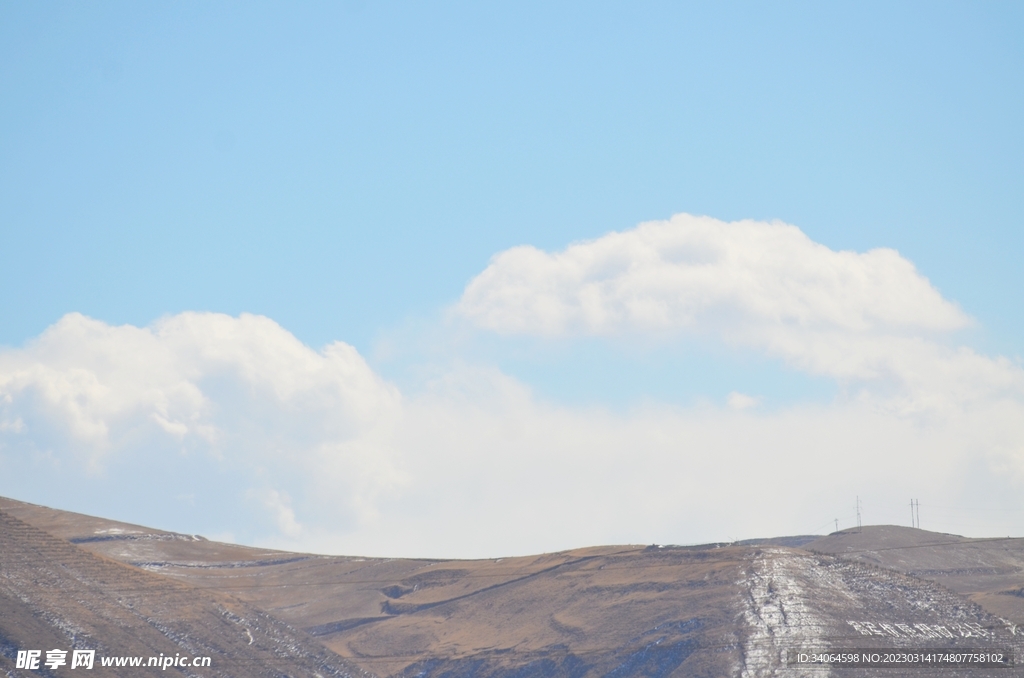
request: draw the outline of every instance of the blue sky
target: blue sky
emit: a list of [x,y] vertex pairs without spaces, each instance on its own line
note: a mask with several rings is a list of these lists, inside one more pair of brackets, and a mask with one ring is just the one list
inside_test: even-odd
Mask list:
[[[528,391],[526,410],[495,397],[494,421],[522,412],[621,417],[623,442],[650,412],[671,410],[677,436],[700,408],[726,408],[730,393],[750,394],[765,424],[796,438],[867,393],[879,399],[925,387],[875,384],[876,372],[847,373],[798,351],[762,323],[729,330],[709,316],[655,327],[635,319],[542,331],[489,287],[490,308],[521,315],[489,325],[461,305],[470,284],[502,253],[523,244],[548,253],[681,214],[793,224],[811,241],[835,252],[892,248],[930,282],[937,315],[951,302],[973,320],[884,331],[1010,363],[1008,383],[1016,381],[1024,326],[1020,311],[1024,151],[1024,9],[1013,3],[557,4],[187,3],[3,4],[0,8],[0,338],[6,357],[7,430],[0,428],[0,463],[35,478],[46,458],[68,476],[65,484],[10,479],[0,491],[11,496],[254,542],[293,537],[313,549],[403,551],[402,543],[357,538],[418,510],[443,483],[416,470],[433,452],[361,439],[362,470],[387,457],[394,473],[338,532],[312,527],[328,508],[300,478],[289,485],[253,480],[275,474],[273,461],[210,467],[231,455],[227,441],[266,413],[240,406],[239,385],[217,391],[205,380],[198,388],[222,412],[239,407],[238,417],[204,423],[220,431],[191,452],[150,453],[163,439],[114,434],[129,416],[115,407],[88,415],[117,440],[55,434],[64,415],[39,415],[44,387],[15,380],[31,364],[66,376],[85,369],[108,391],[140,392],[73,351],[78,324],[44,356],[38,338],[70,312],[103,324],[92,337],[126,324],[141,329],[188,312],[264,316],[313,353],[336,341],[347,343],[406,408],[422,408],[437,384],[486,377],[485,393]],[[997,442],[979,443],[980,420],[944,434],[962,441],[940,468],[975,468],[977,487],[961,483],[945,494],[949,530],[1007,529],[963,516],[965,510],[1012,510],[1022,431],[1009,425]],[[649,531],[623,526],[582,532],[590,539],[680,542],[815,529],[852,503],[852,484],[841,498],[791,507],[771,523],[663,521]],[[123,474],[185,469],[248,478],[226,492],[197,488],[192,499],[140,497],[116,488]],[[454,532],[421,545],[455,555],[578,546],[569,520],[546,538],[494,539],[475,551]],[[874,488],[862,481],[882,520],[893,521],[915,487]],[[968,408],[973,416],[1022,403],[1014,387]],[[297,450],[306,440],[283,424],[262,436]],[[1004,480],[1004,504],[983,504],[986,473]],[[309,407],[273,399],[262,405],[304,421]],[[261,523],[246,502],[279,508],[277,529]],[[470,506],[472,475],[446,486]],[[637,523],[671,509],[652,507],[631,515]],[[471,440],[476,419],[451,415]],[[895,427],[912,415],[881,406]],[[548,453],[570,465],[568,448],[553,443]],[[551,422],[550,441],[576,428]],[[796,414],[823,407],[811,425]],[[497,443],[481,432],[474,451]],[[75,484],[77,463],[94,475]],[[570,510],[545,493],[550,511]],[[606,491],[596,477],[578,488]]]

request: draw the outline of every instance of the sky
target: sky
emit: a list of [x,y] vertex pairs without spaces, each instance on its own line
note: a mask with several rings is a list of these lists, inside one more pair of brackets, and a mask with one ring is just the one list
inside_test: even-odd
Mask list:
[[1020,310],[1024,240],[1024,8],[1018,3],[232,3],[0,2],[0,496],[220,539],[315,552],[392,556],[495,557],[610,543],[684,544],[831,531],[863,523],[910,525],[910,499],[919,500],[922,528],[973,536],[1024,535],[1024,317]]

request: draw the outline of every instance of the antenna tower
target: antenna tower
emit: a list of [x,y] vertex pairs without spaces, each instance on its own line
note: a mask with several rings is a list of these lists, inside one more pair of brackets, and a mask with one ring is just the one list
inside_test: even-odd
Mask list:
[[857,524],[858,528],[862,528],[861,509],[861,503],[857,495],[856,502],[856,510]]

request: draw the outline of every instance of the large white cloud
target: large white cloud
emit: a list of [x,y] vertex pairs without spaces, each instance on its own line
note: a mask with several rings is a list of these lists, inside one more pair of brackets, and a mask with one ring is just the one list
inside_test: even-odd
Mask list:
[[679,214],[669,220],[644,223],[634,229],[575,244],[554,255],[526,245],[496,254],[489,266],[468,285],[457,308],[481,326],[501,333],[522,333],[555,336],[575,333],[606,334],[634,331],[692,330],[742,334],[785,328],[858,333],[884,331],[945,331],[966,326],[970,320],[957,306],[945,300],[913,266],[892,249],[877,249],[864,253],[836,252],[811,240],[794,225],[748,221],[728,223],[710,218]]
[[832,250],[813,241],[793,225],[752,221],[727,222],[683,214],[548,253],[527,245],[496,254],[489,266],[469,283],[454,311],[479,327],[499,333],[555,337],[581,335],[701,335],[738,347],[755,348],[809,373],[835,378],[850,383],[869,382],[889,384],[886,406],[907,412],[944,410],[998,394],[1024,393],[1024,373],[1009,360],[984,357],[965,347],[952,347],[937,338],[973,322],[955,303],[945,299],[913,265],[894,250],[881,248],[862,253]]

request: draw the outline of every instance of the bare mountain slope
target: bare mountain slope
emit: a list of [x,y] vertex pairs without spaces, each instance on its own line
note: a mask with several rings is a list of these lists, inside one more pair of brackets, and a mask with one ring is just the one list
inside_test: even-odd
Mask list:
[[[285,674],[297,676],[357,676],[361,673],[307,637],[262,612],[226,595],[202,590],[91,554],[9,515],[0,510],[0,669],[11,675],[21,675],[14,662],[17,650],[94,649],[98,656],[212,656],[210,669],[104,669],[97,658],[92,675],[169,675],[234,676],[279,676]],[[70,670],[70,659],[63,669],[39,671],[24,675],[47,675]]]
[[993,613],[1024,627],[1024,538],[1001,538],[975,539],[898,526],[867,526],[835,533],[808,543],[803,547],[816,552],[833,554],[892,569],[939,583],[981,605]]
[[[415,678],[549,678],[708,676],[829,676],[829,670],[787,666],[788,649],[832,647],[1019,647],[1024,636],[1011,624],[943,586],[862,558],[810,552],[796,545],[830,542],[804,537],[761,541],[753,544],[682,547],[606,546],[528,557],[472,561],[330,557],[239,547],[0,499],[0,508],[93,552],[148,570],[148,575],[232,595],[308,633],[353,664],[376,675]],[[946,671],[941,675],[1018,676],[1016,670]],[[878,675],[867,669],[842,669],[837,674],[850,677]]]

